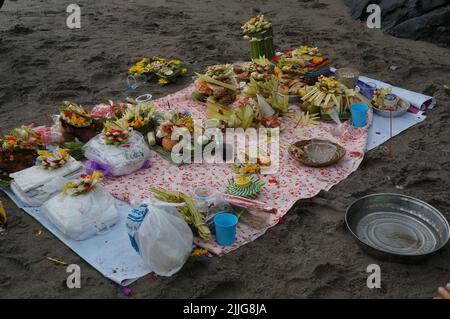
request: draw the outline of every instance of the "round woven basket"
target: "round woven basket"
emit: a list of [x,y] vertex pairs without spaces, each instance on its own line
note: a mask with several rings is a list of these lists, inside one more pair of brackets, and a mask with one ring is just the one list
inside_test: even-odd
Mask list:
[[326,140],[322,140],[322,141],[330,143],[334,145],[337,149],[331,160],[327,162],[323,163],[317,163],[310,160],[304,151],[304,147],[309,144],[313,140],[301,140],[289,146],[288,151],[290,156],[297,161],[306,166],[313,167],[324,167],[332,165],[337,163],[341,159],[345,156],[346,152],[345,148],[338,144]]

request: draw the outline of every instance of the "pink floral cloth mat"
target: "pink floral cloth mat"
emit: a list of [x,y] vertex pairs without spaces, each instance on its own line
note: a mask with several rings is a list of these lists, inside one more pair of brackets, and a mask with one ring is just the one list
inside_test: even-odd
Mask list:
[[[279,221],[299,199],[311,198],[323,190],[327,190],[346,178],[357,169],[363,158],[366,148],[368,133],[368,127],[360,129],[353,127],[349,121],[343,124],[344,134],[339,137],[334,136],[329,132],[333,124],[323,122],[314,126],[302,127],[300,133],[294,129],[296,123],[292,117],[287,117],[282,120],[286,128],[280,135],[280,161],[278,174],[260,177],[267,182],[257,200],[277,209],[277,214],[259,213],[259,217],[264,219],[263,225],[256,230],[243,223],[238,224],[236,241],[232,246],[224,247],[217,244],[214,237],[208,242],[198,238],[194,240],[196,244],[220,256],[232,251],[264,234],[266,230],[276,225]],[[222,192],[226,192],[226,181],[233,173],[230,165],[186,164],[177,167],[163,159],[157,154],[152,152],[150,168],[140,170],[130,175],[105,179],[104,184],[114,197],[127,202],[141,201],[150,196],[149,187],[160,187],[192,194],[194,189],[198,186],[206,185]],[[347,151],[345,157],[334,166],[323,168],[310,168],[302,165],[291,158],[287,150],[290,144],[299,140],[312,138],[328,139],[342,145]],[[184,89],[155,101],[160,111],[172,109],[191,112],[194,119],[205,119],[205,105],[193,100],[191,96],[193,84]]]

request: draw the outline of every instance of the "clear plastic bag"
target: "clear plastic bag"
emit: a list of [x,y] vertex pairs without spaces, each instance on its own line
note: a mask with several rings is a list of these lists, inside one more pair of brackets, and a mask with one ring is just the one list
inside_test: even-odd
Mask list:
[[88,143],[83,146],[84,154],[86,158],[99,164],[109,168],[108,173],[114,176],[118,176],[130,174],[143,167],[148,165],[150,156],[150,150],[142,135],[138,131],[133,131],[131,135],[126,142],[118,146],[106,144],[100,134],[91,139]]
[[100,186],[96,186],[92,191],[77,196],[65,195],[61,192],[44,203],[41,209],[44,215],[65,235],[74,240],[83,240],[98,234],[103,234],[113,226],[119,219],[119,215],[115,205],[115,200],[105,189]]
[[170,276],[179,271],[188,259],[192,251],[193,235],[192,231],[188,225],[176,209],[179,204],[156,202],[151,201],[147,203],[142,204],[137,208],[132,210],[127,219],[127,228],[130,240],[133,247],[141,256],[146,264],[157,274],[163,276]]
[[34,127],[33,130],[41,135],[42,140],[44,145],[55,145],[59,144],[64,141],[63,132],[60,122],[59,117],[59,115],[53,115],[52,118],[54,123],[51,127],[43,126]]

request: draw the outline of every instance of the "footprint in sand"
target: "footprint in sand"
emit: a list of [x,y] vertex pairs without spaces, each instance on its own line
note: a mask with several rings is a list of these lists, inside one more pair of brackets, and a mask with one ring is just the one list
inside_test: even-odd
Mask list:
[[241,282],[233,281],[226,281],[218,283],[207,295],[206,295],[201,298],[208,299],[226,299],[237,298],[237,297],[242,295],[244,288]]
[[318,9],[323,9],[329,6],[328,5],[328,4],[318,2],[314,2],[311,6],[311,8]]
[[9,276],[4,274],[0,274],[0,287],[5,288],[10,286],[12,281],[12,277]]
[[28,34],[33,33],[33,29],[32,29],[29,27],[25,26],[22,24],[16,24],[7,31],[8,33],[13,34],[20,35],[24,35]]

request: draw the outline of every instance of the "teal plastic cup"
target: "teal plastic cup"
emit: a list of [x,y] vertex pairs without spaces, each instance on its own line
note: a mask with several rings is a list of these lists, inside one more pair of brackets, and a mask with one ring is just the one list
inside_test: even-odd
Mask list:
[[358,128],[365,127],[367,123],[367,116],[368,110],[369,108],[367,104],[361,103],[356,103],[358,104],[353,104],[350,109],[351,111],[352,122],[353,126]]
[[214,218],[215,227],[216,231],[216,240],[219,245],[224,246],[228,246],[232,245],[235,241],[236,235],[236,227],[238,222],[238,218],[234,214],[225,212],[217,214]]

